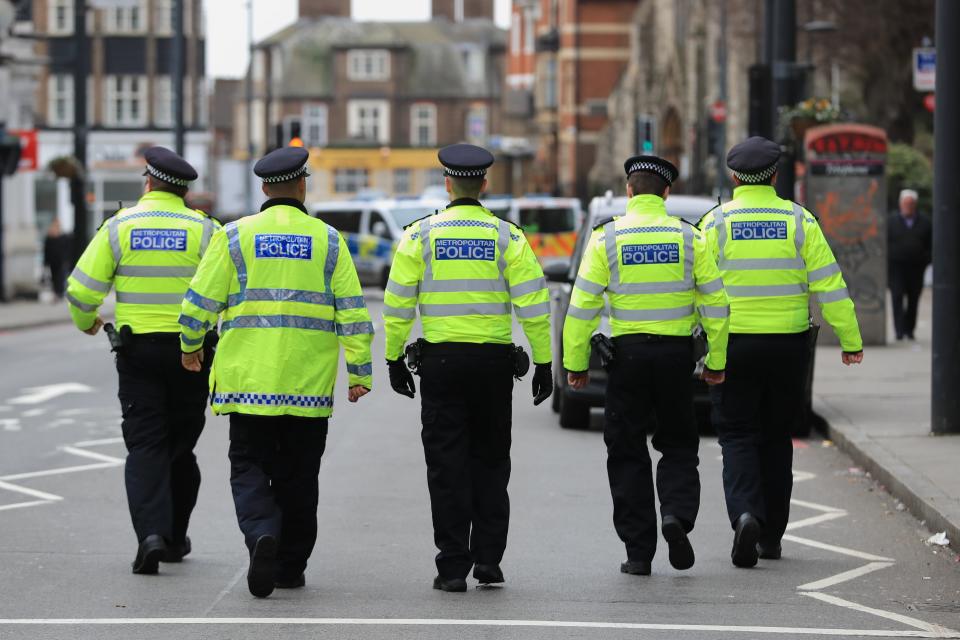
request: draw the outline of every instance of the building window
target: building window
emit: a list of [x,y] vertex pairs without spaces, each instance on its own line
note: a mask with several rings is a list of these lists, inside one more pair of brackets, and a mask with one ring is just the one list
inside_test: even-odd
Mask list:
[[153,125],[160,127],[171,127],[173,124],[173,105],[172,82],[170,76],[158,76],[154,78],[154,89],[153,104],[154,112]]
[[541,107],[553,109],[557,107],[557,64],[555,59],[549,58],[544,61],[540,90]]
[[486,59],[485,51],[480,47],[471,45],[467,45],[462,47],[460,51],[462,64],[464,69],[464,78],[469,83],[482,83],[484,79]]
[[[155,0],[154,9],[154,24],[153,31],[159,35],[171,35],[174,33],[173,24],[173,18],[174,0]],[[185,13],[187,13],[187,8],[185,2]]]
[[328,110],[326,104],[305,104],[302,109],[301,120],[302,125],[301,128],[303,140],[306,146],[311,147],[325,147],[328,143]]
[[396,194],[409,194],[412,190],[412,186],[411,182],[412,174],[411,170],[407,168],[400,168],[393,171],[393,192]]
[[436,145],[437,136],[436,129],[437,118],[435,105],[430,103],[414,103],[411,108],[411,138],[410,145],[416,147],[427,147]]
[[74,118],[73,107],[73,76],[64,74],[48,76],[47,103],[47,125],[55,127],[72,126]]
[[484,144],[487,138],[488,126],[488,109],[486,105],[482,104],[474,104],[468,110],[465,124],[466,132],[466,139],[473,144]]
[[53,35],[62,35],[73,33],[74,16],[74,0],[50,0],[49,5],[47,31]]
[[348,104],[348,134],[352,139],[383,144],[389,144],[389,105],[387,101],[379,100],[350,100]]
[[347,169],[336,169],[334,173],[334,191],[337,193],[347,193],[352,194],[368,187],[368,171],[365,169],[345,168]]
[[105,77],[106,89],[105,95],[106,105],[106,122],[107,126],[124,127],[136,127],[145,125],[146,121],[145,99],[147,79],[142,76],[126,76],[114,75]]
[[347,74],[349,79],[355,81],[384,81],[390,79],[390,55],[388,50],[382,49],[360,49],[349,51],[347,55]]
[[106,33],[143,33],[146,29],[143,2],[141,0],[130,6],[123,6],[108,8],[106,11]]

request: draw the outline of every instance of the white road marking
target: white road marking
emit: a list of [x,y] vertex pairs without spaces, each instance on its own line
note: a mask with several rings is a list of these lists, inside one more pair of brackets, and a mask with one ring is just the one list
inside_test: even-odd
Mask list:
[[247,572],[247,566],[241,566],[239,570],[223,589],[219,593],[210,606],[203,611],[203,615],[209,615],[214,608],[228,595],[240,580]]
[[87,408],[74,408],[70,409],[66,409],[55,412],[57,416],[65,417],[72,416],[88,414],[93,412],[93,409]]
[[803,593],[802,595],[842,607],[857,611],[871,614],[888,619],[935,634],[929,637],[952,638],[960,635],[957,631],[934,624],[928,623],[912,617],[869,607],[834,596],[821,593]]
[[124,460],[116,457],[82,449],[74,446],[65,446],[60,448],[65,452],[71,454],[117,465],[124,463]]
[[35,408],[33,409],[26,410],[21,413],[21,417],[33,417],[41,415],[46,413],[47,409],[41,408]]
[[121,463],[109,462],[95,463],[91,464],[57,468],[9,475],[0,477],[0,481],[5,480],[18,480],[56,475],[115,467]]
[[51,400],[59,396],[69,393],[88,393],[93,391],[93,388],[87,385],[75,382],[62,383],[28,388],[22,390],[23,395],[7,400],[11,404],[40,404]]
[[47,428],[48,427],[54,428],[67,425],[74,424],[77,420],[70,418],[58,418],[47,424]]
[[24,487],[0,480],[0,488],[19,493],[43,500],[48,501],[57,501],[62,500],[62,497],[57,495],[25,487]]
[[124,441],[122,437],[114,437],[110,438],[107,438],[95,440],[83,441],[74,443],[73,447],[87,447],[121,443]]
[[2,425],[4,431],[20,431],[22,428],[20,422],[18,418],[8,418],[6,419],[0,419],[0,425]]
[[810,472],[801,471],[793,470],[793,479],[795,484],[813,479],[817,476]]
[[13,408],[7,405],[0,405],[0,412],[4,412],[12,410]]
[[782,537],[783,540],[789,541],[808,546],[858,558],[864,560],[882,562],[895,562],[890,558],[875,555],[840,546],[829,544],[788,534]]
[[845,517],[848,514],[844,511],[838,511],[834,512],[829,512],[797,521],[791,522],[787,525],[786,530],[789,531],[833,520],[839,518]]
[[40,500],[36,501],[32,501],[10,504],[0,506],[0,511],[9,510],[19,508],[37,506],[45,504],[49,504],[52,502],[48,500]]
[[866,565],[840,573],[818,581],[799,585],[797,589],[805,591],[821,590],[862,576],[887,567],[892,566],[893,562],[871,562]]
[[829,506],[802,500],[795,499],[791,499],[791,504],[827,513],[840,512],[847,513],[844,509]]
[[960,633],[949,630],[903,630],[791,627],[701,624],[645,623],[533,620],[413,619],[364,618],[102,618],[0,619],[0,626],[17,625],[28,626],[61,625],[75,626],[194,625],[214,626],[265,625],[343,626],[440,626],[463,627],[520,627],[676,631],[811,635],[816,636],[946,638],[960,638]]

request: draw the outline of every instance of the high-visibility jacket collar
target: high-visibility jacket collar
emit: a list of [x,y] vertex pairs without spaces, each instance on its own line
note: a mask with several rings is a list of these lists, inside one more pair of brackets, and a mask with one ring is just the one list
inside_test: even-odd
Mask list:
[[777,195],[774,187],[770,185],[743,185],[735,187],[733,194],[733,199],[748,198],[775,198]]
[[264,202],[260,210],[262,212],[274,206],[286,206],[298,209],[305,214],[309,214],[303,202],[294,198],[272,198]]
[[155,190],[144,193],[141,197],[138,203],[141,206],[149,204],[149,207],[164,211],[182,208],[185,206],[183,198],[168,192]]
[[626,214],[665,215],[666,217],[667,213],[664,200],[658,196],[650,194],[643,194],[632,197],[627,204]]
[[480,207],[484,206],[479,201],[473,198],[465,197],[461,197],[463,198],[458,198],[452,201],[447,205],[445,209],[450,209],[454,207],[465,206],[469,206]]

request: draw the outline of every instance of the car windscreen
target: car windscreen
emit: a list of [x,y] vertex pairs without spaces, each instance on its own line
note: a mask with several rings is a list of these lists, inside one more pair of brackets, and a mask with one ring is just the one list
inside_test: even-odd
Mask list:
[[326,211],[317,211],[315,216],[339,231],[347,233],[359,233],[361,217],[362,212],[359,210],[328,210]]
[[435,209],[429,206],[406,206],[404,207],[393,207],[386,210],[386,211],[401,229],[420,219],[432,214]]
[[568,233],[576,230],[576,222],[574,210],[569,207],[519,207],[519,224],[525,233]]

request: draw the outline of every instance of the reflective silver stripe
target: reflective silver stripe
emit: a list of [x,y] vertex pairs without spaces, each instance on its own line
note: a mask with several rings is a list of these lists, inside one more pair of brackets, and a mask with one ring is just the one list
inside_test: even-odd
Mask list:
[[105,293],[109,292],[112,283],[97,280],[84,273],[79,267],[76,267],[71,274],[70,276],[89,289]]
[[122,251],[119,236],[119,232],[118,228],[119,224],[119,219],[116,215],[108,222],[108,236],[115,263],[115,264],[119,265],[122,255]]
[[717,232],[717,236],[720,258],[723,259],[725,245],[727,240],[727,234],[725,224],[723,206],[718,206],[715,210],[714,219]]
[[568,316],[583,320],[589,321],[594,319],[601,314],[603,307],[589,308],[582,308],[571,304],[568,306],[567,315]]
[[361,322],[343,323],[336,323],[336,333],[340,336],[347,336],[365,334],[374,334],[374,328],[372,322],[366,321],[359,321]]
[[201,258],[206,251],[212,236],[216,229],[216,225],[210,218],[204,218],[202,222],[203,228],[199,249],[199,254]]
[[803,260],[799,258],[750,258],[728,259],[721,259],[719,263],[719,269],[724,271],[767,270],[801,270],[805,269],[805,264]]
[[260,329],[271,328],[291,328],[326,331],[331,333],[335,332],[335,325],[333,321],[319,318],[289,315],[252,315],[250,316],[239,316],[223,323],[221,327],[222,332],[237,328],[256,328]]
[[79,300],[68,292],[65,296],[69,303],[84,312],[91,312],[96,311],[98,305],[84,303]]
[[366,307],[365,300],[363,296],[359,296],[337,297],[335,300],[335,310],[365,309]]
[[684,240],[684,280],[687,285],[686,289],[691,289],[694,260],[695,257],[693,243],[694,241],[693,228],[685,223],[681,223],[681,228]]
[[824,304],[838,301],[851,298],[850,297],[848,290],[846,287],[834,290],[827,292],[817,292],[816,295],[819,303]]
[[798,295],[805,294],[808,290],[806,283],[797,283],[799,284],[775,285],[737,286],[727,286],[726,289],[730,296],[743,297],[772,297]]
[[401,297],[416,297],[418,294],[418,285],[402,285],[391,279],[388,280],[386,291]]
[[612,307],[611,312],[612,317],[619,320],[638,321],[671,320],[684,318],[695,313],[693,304],[674,308],[648,309],[621,309],[616,307]]
[[116,299],[118,303],[134,304],[180,304],[184,298],[184,294],[168,293],[144,293],[122,292],[118,291],[116,294]]
[[841,272],[841,270],[838,263],[834,262],[826,266],[808,272],[808,282],[814,282]]
[[514,285],[510,284],[510,294],[513,299],[521,296],[540,291],[547,290],[546,278],[540,277]]
[[192,277],[196,271],[196,267],[158,266],[147,266],[121,265],[117,267],[116,274],[120,276],[143,277]]
[[702,294],[709,294],[717,292],[723,289],[724,285],[723,284],[722,278],[715,278],[714,280],[704,283],[698,283],[696,287],[697,291]]
[[445,279],[441,280],[435,279],[425,280],[421,283],[420,290],[421,293],[451,293],[488,292],[507,292],[506,284],[500,279],[478,279]]
[[522,306],[514,305],[515,313],[518,318],[527,319],[550,314],[550,304],[548,301],[528,306]]
[[702,305],[699,310],[702,317],[707,318],[725,318],[730,316],[730,305],[720,306]]
[[188,289],[185,295],[185,299],[196,306],[214,313],[218,313],[226,307],[226,304],[203,296],[197,293],[193,289]]
[[[243,300],[246,288],[247,278],[247,272],[245,264],[245,260],[241,249],[238,229],[236,221],[225,226],[224,230],[228,239],[229,252],[237,273],[240,290],[238,303]],[[234,306],[232,301],[229,306]]]
[[509,247],[511,236],[509,223],[502,220],[498,220],[498,240],[497,244],[499,251],[498,264],[500,279],[505,285],[504,275],[507,267],[506,258],[506,253]]
[[627,294],[672,293],[689,292],[692,288],[691,284],[686,281],[670,281],[666,282],[624,283],[609,286],[609,291],[616,294]]
[[373,371],[372,363],[358,364],[353,364],[347,363],[347,369],[348,373],[358,376],[367,376],[372,375],[372,369]]
[[466,303],[444,304],[420,304],[420,312],[421,316],[440,317],[449,317],[475,315],[485,316],[504,315],[510,314],[510,303],[502,302],[504,303]]
[[602,295],[606,288],[602,285],[588,280],[578,275],[574,287],[578,288],[587,293],[594,295]]
[[256,288],[246,290],[243,300],[250,301],[295,302],[299,302],[312,304],[334,306],[334,295],[330,293],[302,290],[271,288]]
[[339,254],[339,243],[340,237],[336,229],[328,225],[328,246],[324,270],[325,288],[327,292],[332,292],[332,279],[337,265]]
[[428,217],[420,222],[420,234],[422,245],[422,258],[425,268],[421,285],[433,279],[432,270],[432,252],[430,240],[430,230],[432,222],[432,218]]
[[803,246],[805,239],[804,218],[803,209],[797,203],[793,203],[793,212],[795,220],[795,234],[794,238],[798,259],[801,255]]
[[608,223],[604,226],[606,251],[610,274],[610,286],[618,284],[620,280],[619,267],[619,257],[617,248],[615,220]]
[[414,307],[406,308],[400,308],[385,304],[383,310],[383,315],[386,317],[393,317],[412,320],[416,318],[416,310]]

